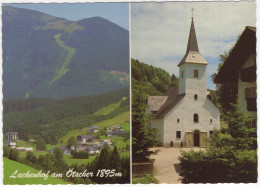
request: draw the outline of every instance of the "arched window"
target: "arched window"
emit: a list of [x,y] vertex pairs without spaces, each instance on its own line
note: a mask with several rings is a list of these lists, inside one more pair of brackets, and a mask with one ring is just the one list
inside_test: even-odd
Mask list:
[[194,70],[194,78],[198,78],[198,70]]
[[210,123],[212,123],[212,119],[210,119]]
[[194,122],[199,122],[199,118],[198,114],[194,114],[193,119]]
[[177,119],[178,124],[180,121],[180,119]]
[[194,96],[195,101],[196,100],[198,99],[198,95],[196,93]]
[[181,74],[181,78],[185,77],[184,76],[184,72],[182,70]]

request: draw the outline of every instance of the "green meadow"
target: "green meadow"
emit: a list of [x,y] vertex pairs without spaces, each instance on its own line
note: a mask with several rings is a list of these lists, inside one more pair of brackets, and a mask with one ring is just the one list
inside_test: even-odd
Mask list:
[[4,157],[3,156],[4,170],[4,178],[3,183],[6,185],[12,185],[17,184],[21,185],[32,184],[69,184],[69,183],[63,180],[58,178],[54,178],[49,175],[48,174],[48,178],[45,181],[43,177],[34,178],[10,178],[17,169],[18,171],[18,173],[27,173],[29,170],[31,174],[32,173],[36,174],[40,172],[39,171],[33,168],[23,164],[10,160]]
[[98,115],[106,115],[110,113],[120,106],[120,103],[122,102],[117,102],[119,103],[111,104],[103,108],[95,113],[93,114],[97,116]]

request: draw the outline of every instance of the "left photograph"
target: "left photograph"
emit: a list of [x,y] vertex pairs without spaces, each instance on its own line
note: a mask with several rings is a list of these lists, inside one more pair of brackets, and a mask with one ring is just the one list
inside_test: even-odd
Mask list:
[[3,53],[2,76],[3,85],[2,89],[3,97],[3,158],[4,184],[118,184],[130,184],[130,87],[129,72],[130,61],[129,52],[129,3],[104,3],[64,4],[2,4],[2,49]]

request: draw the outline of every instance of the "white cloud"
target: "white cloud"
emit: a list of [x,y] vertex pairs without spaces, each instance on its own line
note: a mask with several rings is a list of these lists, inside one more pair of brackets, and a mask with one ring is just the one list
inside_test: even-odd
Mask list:
[[[256,26],[256,7],[255,2],[170,2],[166,3],[131,3],[131,57],[144,62],[167,70],[170,74],[175,73],[178,77],[178,70],[177,65],[184,55],[186,51],[191,20],[191,8],[194,7],[194,21],[198,43],[201,54],[205,57],[214,58],[218,59],[219,55],[230,49],[235,42],[237,37],[244,29],[247,25],[252,26]],[[216,64],[211,65],[209,61],[208,69],[208,73],[210,73],[217,68]]]

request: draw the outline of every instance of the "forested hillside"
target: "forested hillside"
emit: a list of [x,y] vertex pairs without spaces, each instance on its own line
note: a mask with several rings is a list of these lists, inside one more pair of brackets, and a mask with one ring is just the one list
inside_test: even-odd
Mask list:
[[115,24],[107,20],[100,17],[89,18],[78,21],[71,21],[64,19],[55,17],[36,11],[6,6],[2,7],[3,74],[3,94],[4,100],[39,97],[62,98],[77,96],[93,95],[123,88],[129,85],[129,32]]
[[[4,114],[3,118],[4,128],[3,127],[4,133],[11,131],[17,131],[19,135],[19,138],[27,140],[30,138],[35,138],[40,137],[44,139],[46,143],[51,143],[56,144],[59,138],[67,134],[71,130],[84,128],[90,126],[95,123],[107,119],[109,119],[121,113],[129,110],[129,89],[127,88],[122,89],[103,94],[92,96],[77,97],[61,99],[37,98],[13,100],[3,102]],[[109,104],[117,103],[120,102],[120,105],[108,114],[104,115],[91,115]]]
[[133,162],[143,162],[149,160],[148,157],[151,153],[147,149],[157,144],[157,133],[155,129],[147,130],[146,125],[146,121],[149,116],[145,115],[146,101],[148,96],[157,95],[162,95],[170,88],[178,85],[178,80],[174,74],[171,77],[165,70],[158,68],[142,63],[137,60],[131,59],[132,83],[131,81],[132,89],[132,135],[132,152]]
[[132,91],[134,91],[140,87],[142,87],[142,90],[143,94],[147,95],[161,95],[163,94],[172,87],[178,85],[178,79],[174,74],[170,77],[169,73],[164,70],[160,68],[157,68],[151,65],[148,65],[144,63],[137,61],[139,60],[132,59],[131,61],[132,85]]

